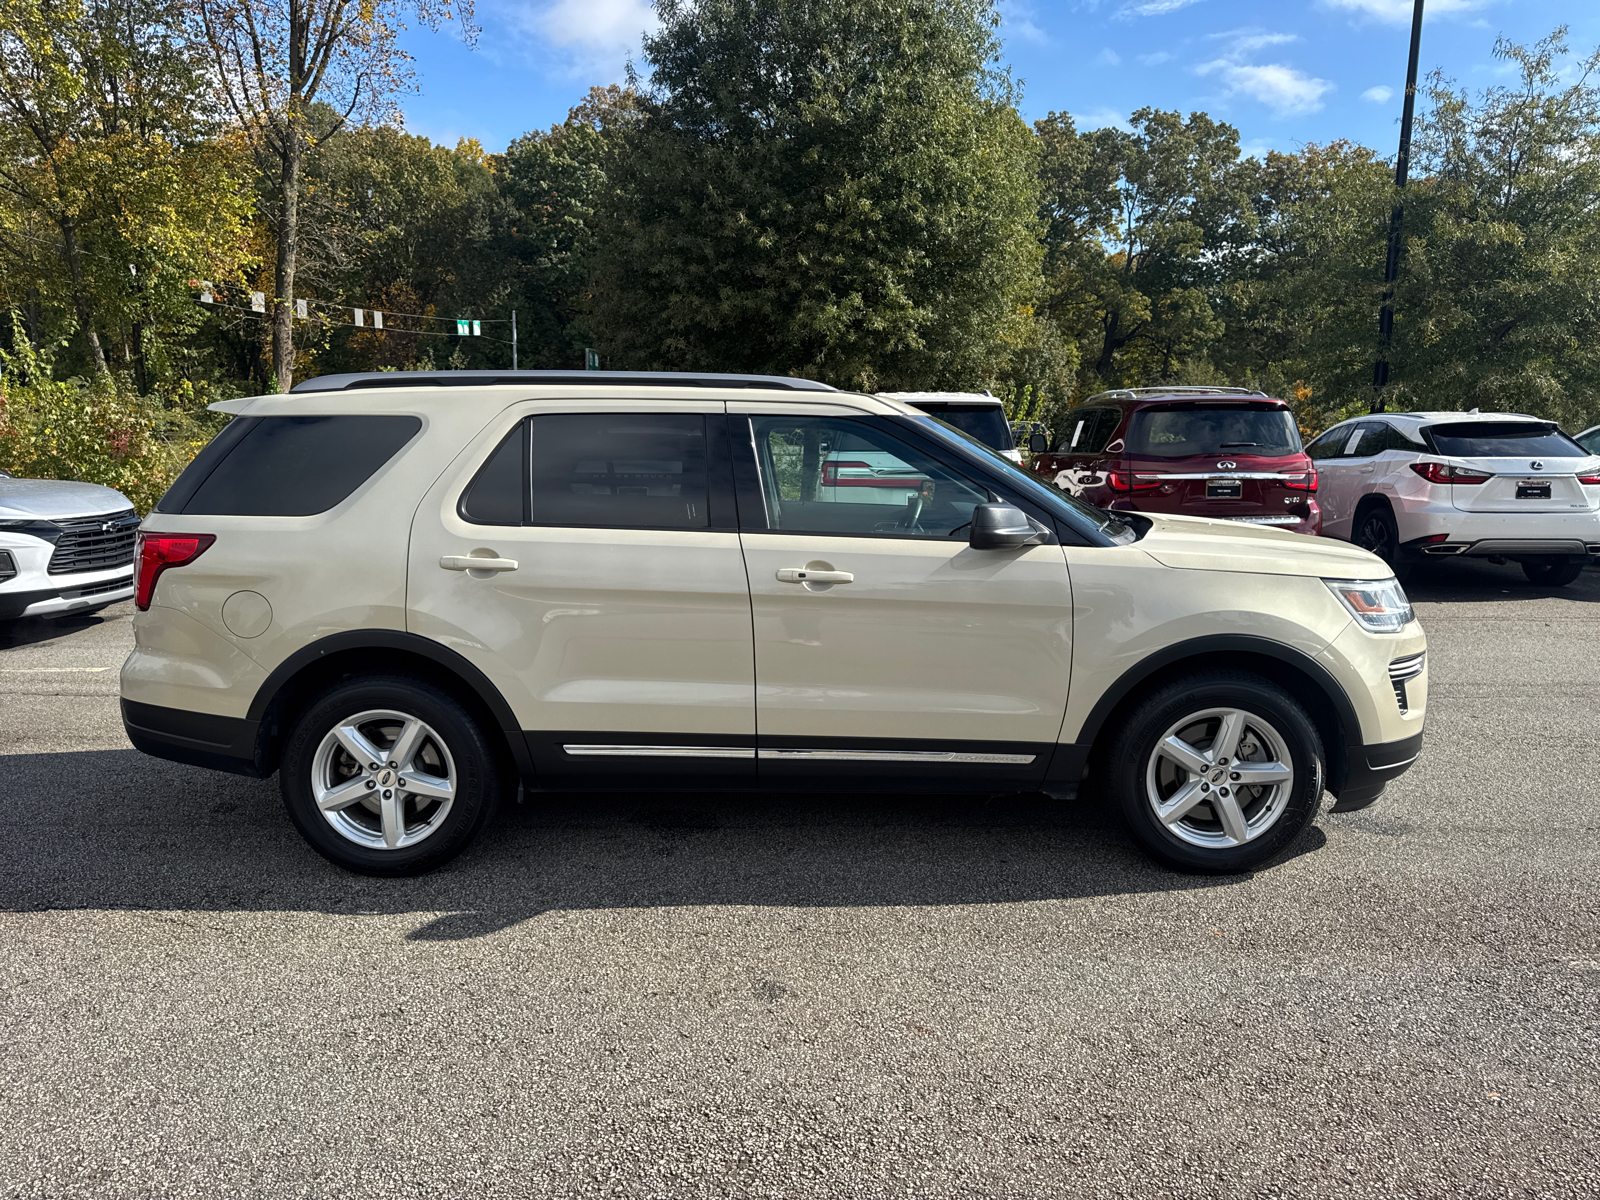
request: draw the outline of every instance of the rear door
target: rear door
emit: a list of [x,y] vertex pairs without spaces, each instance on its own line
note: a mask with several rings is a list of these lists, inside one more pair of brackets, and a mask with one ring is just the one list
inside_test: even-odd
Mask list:
[[1317,497],[1322,510],[1324,535],[1349,540],[1355,505],[1370,474],[1352,455],[1366,423],[1338,426],[1319,437],[1306,451],[1318,471],[1319,483]]
[[1097,504],[1109,499],[1107,477],[1109,465],[1106,461],[1108,443],[1120,422],[1121,410],[1109,408],[1083,408],[1074,415],[1064,444],[1057,452],[1053,471],[1047,473],[1048,481],[1069,494]]
[[[740,512],[754,623],[759,771],[763,782],[970,791],[1038,785],[1061,731],[1071,665],[1072,605],[1065,556],[1059,543],[1004,551],[973,551],[965,536],[972,509],[993,494],[941,454],[884,417],[815,415],[815,409],[732,401],[734,445],[745,458],[748,487],[741,483]],[[861,499],[846,487],[825,488],[814,463],[826,463],[835,444],[864,447],[902,463],[907,486],[894,506]]]
[[635,401],[535,402],[506,411],[428,492],[415,518],[410,548],[407,627],[461,652],[494,682],[517,714],[543,786],[749,784],[755,781],[754,665],[748,589],[736,525],[725,417],[721,402]]

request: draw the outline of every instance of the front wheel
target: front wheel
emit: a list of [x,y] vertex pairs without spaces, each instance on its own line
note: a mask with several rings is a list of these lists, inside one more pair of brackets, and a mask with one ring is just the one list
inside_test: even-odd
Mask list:
[[1175,869],[1200,873],[1231,873],[1251,870],[1271,861],[1291,845],[1316,817],[1323,789],[1324,761],[1321,739],[1302,706],[1284,690],[1262,678],[1241,672],[1214,672],[1169,683],[1144,700],[1130,716],[1110,752],[1109,784],[1134,837],[1151,856]]
[[1558,556],[1552,556],[1536,560],[1524,560],[1520,565],[1529,582],[1539,586],[1552,587],[1566,586],[1579,578],[1585,565],[1585,560]]
[[493,813],[503,775],[494,748],[472,716],[450,695],[418,679],[379,675],[336,684],[308,709],[291,733],[280,768],[280,786],[290,818],[314,849],[337,865],[362,874],[389,876],[420,874],[440,866],[464,849]]
[[1351,541],[1357,546],[1372,553],[1388,564],[1400,582],[1408,575],[1412,564],[1406,561],[1400,548],[1398,524],[1391,508],[1384,501],[1367,501],[1360,508],[1354,520]]

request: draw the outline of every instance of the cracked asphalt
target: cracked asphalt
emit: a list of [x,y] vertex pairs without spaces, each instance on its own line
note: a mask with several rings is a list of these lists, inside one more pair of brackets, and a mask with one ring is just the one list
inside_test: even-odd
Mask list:
[[130,643],[131,605],[83,621],[0,625],[0,1196],[75,1197],[1591,1197],[1600,1193],[1600,786],[1600,572],[1556,592],[1526,586],[1517,568],[1446,562],[1410,586],[1430,638],[1432,710],[1423,761],[1369,811],[1323,817],[1287,860],[1254,876],[1195,880],[1144,861],[1115,822],[1089,803],[1003,798],[563,796],[505,809],[482,843],[440,873],[414,881],[342,875],[305,847],[284,817],[275,784],[148,760],[127,746],[116,711],[117,670]]

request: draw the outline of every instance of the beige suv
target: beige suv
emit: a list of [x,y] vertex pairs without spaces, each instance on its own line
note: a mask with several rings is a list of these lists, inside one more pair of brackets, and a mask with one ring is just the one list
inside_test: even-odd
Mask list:
[[[1313,821],[1325,788],[1341,810],[1369,804],[1419,754],[1426,698],[1425,639],[1388,565],[1358,548],[1225,521],[1098,511],[1036,480],[935,418],[902,403],[795,379],[728,376],[460,372],[321,377],[280,395],[217,404],[235,417],[165,495],[140,532],[135,649],[121,672],[122,712],[132,743],[153,755],[263,778],[278,771],[289,815],[317,851],[355,872],[405,875],[438,866],[471,841],[506,793],[585,789],[1075,793],[1087,775],[1151,855],[1181,870],[1240,871],[1273,859]],[[906,465],[893,505],[882,503],[883,479],[824,471],[844,446]]]

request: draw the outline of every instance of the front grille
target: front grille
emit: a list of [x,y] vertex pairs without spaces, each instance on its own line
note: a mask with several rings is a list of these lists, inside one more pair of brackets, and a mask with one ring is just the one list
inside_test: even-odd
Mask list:
[[1389,667],[1389,676],[1400,710],[1405,713],[1409,707],[1406,686],[1408,681],[1417,677],[1423,672],[1425,664],[1425,651],[1392,661]]
[[93,517],[60,522],[61,531],[47,569],[51,575],[78,573],[130,565],[134,557],[135,532],[140,522],[131,508],[120,512]]
[[63,599],[77,599],[110,593],[130,587],[134,581],[130,574],[112,580],[80,588],[63,591],[61,595]]

